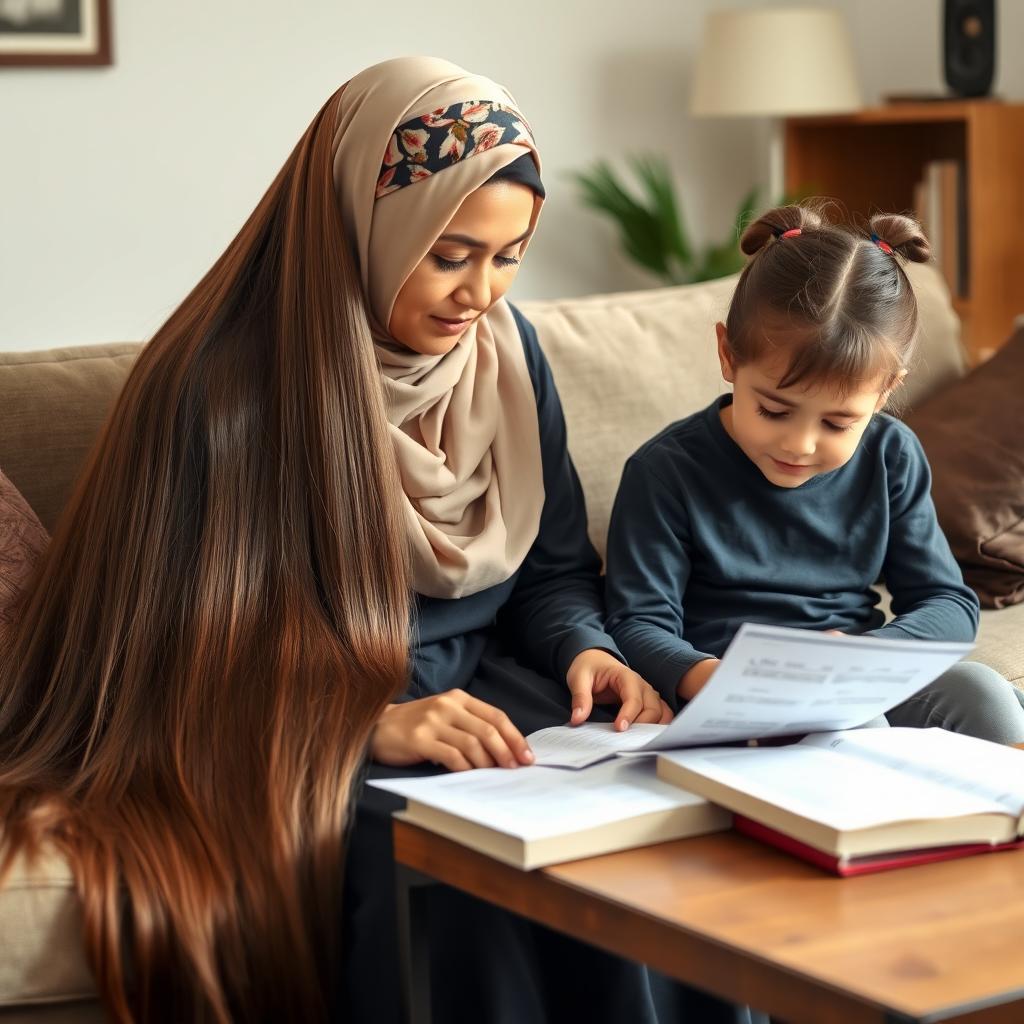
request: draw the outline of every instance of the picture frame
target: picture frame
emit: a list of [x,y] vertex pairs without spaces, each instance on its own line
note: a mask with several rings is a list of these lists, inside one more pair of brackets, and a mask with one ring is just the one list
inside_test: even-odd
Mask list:
[[100,66],[112,64],[110,0],[0,0],[0,66]]

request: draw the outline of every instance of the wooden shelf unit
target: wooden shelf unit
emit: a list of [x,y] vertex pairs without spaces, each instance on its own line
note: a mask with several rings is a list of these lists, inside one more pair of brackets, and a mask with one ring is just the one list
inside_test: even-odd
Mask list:
[[962,162],[966,184],[968,294],[954,297],[954,306],[963,323],[964,344],[973,363],[984,360],[1010,336],[1014,318],[1024,312],[1024,105],[991,100],[898,103],[842,116],[791,118],[785,122],[786,189],[791,193],[800,190],[840,201],[849,219],[863,225],[871,212],[913,210],[913,186],[922,178],[926,162],[952,158]]

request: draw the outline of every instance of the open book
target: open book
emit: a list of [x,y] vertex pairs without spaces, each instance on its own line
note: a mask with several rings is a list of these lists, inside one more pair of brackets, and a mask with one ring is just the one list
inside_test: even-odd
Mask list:
[[789,746],[696,749],[665,752],[658,756],[658,776],[736,812],[736,828],[844,875],[1019,844],[1024,830],[1024,751],[937,729],[879,728],[817,734]]
[[611,761],[580,772],[534,766],[511,769],[495,768],[418,778],[374,780],[370,784],[407,798],[407,809],[398,816],[514,866],[525,869],[729,828],[732,819],[730,813],[657,778],[655,763],[651,759]]
[[970,645],[825,635],[803,630],[745,625],[738,633],[710,682],[668,726],[640,724],[620,733],[607,723],[539,730],[528,737],[536,759],[535,766],[370,782],[407,799],[406,819],[515,866],[526,868],[729,828],[731,814],[706,800],[659,780],[652,755],[663,749],[772,736],[783,736],[859,726],[910,697],[966,653]]
[[539,765],[581,768],[616,755],[653,752],[670,749],[855,728],[879,716],[914,695],[970,651],[970,644],[827,635],[799,629],[743,624],[708,683],[667,726],[635,725],[622,734],[602,725],[562,726],[540,730],[527,737]]

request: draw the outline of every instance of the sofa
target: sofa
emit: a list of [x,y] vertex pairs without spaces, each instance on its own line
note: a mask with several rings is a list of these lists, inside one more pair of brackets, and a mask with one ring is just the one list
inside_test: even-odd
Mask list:
[[[564,403],[571,450],[583,484],[593,542],[603,552],[610,511],[622,465],[631,452],[665,425],[706,405],[724,389],[715,353],[713,323],[724,316],[736,279],[728,278],[711,283],[565,300],[520,303],[521,310],[535,323]],[[50,530],[67,498],[77,470],[141,346],[135,342],[48,351],[0,353],[0,465]],[[93,987],[79,941],[80,918],[70,875],[60,857],[50,856],[31,867],[19,863],[0,894],[0,1023],[103,1019],[92,997]],[[966,372],[957,319],[940,274],[932,266],[910,266],[921,312],[921,345],[903,396],[903,408],[911,409]],[[975,658],[992,666],[1024,688],[1024,603],[984,613]]]

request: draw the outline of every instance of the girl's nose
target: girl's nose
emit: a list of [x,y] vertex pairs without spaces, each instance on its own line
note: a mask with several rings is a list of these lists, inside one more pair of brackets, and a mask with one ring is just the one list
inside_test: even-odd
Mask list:
[[801,457],[813,454],[816,448],[814,431],[809,429],[791,429],[783,439],[783,450],[790,454]]

